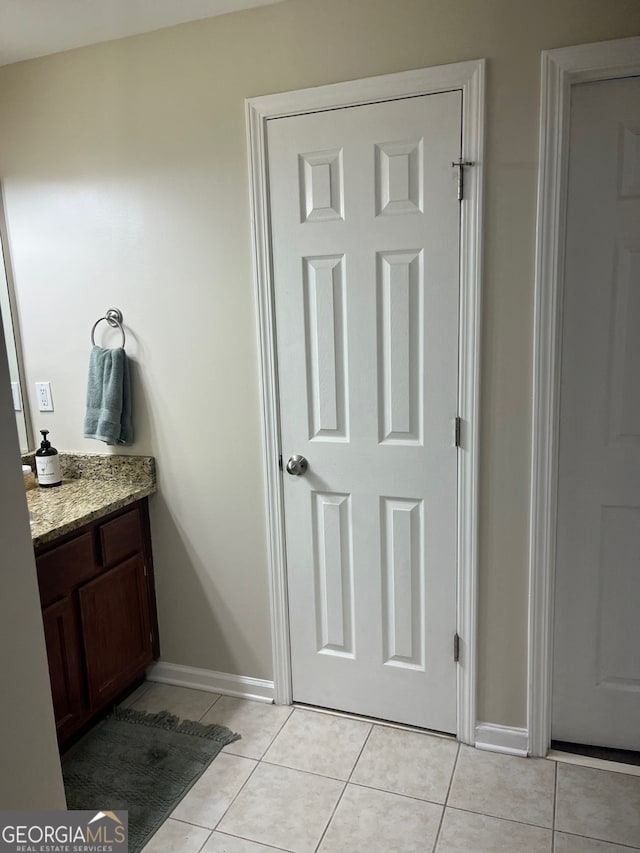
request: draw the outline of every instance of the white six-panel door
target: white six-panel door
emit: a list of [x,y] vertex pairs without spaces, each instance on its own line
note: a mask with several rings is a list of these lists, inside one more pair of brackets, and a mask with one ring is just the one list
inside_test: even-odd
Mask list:
[[283,472],[293,691],[294,700],[451,732],[456,732],[456,666],[452,652],[456,623],[456,552],[457,454],[454,437],[458,376],[459,206],[453,161],[460,155],[461,95],[459,91],[269,120],[267,138],[282,451],[284,464],[296,453],[308,459],[309,469],[299,477]]
[[573,85],[572,94],[561,383],[552,734],[553,739],[640,750],[640,77]]

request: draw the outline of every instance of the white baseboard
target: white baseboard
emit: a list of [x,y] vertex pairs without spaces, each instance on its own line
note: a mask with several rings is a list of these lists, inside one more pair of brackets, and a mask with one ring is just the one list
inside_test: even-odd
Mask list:
[[475,746],[479,749],[524,757],[528,756],[528,729],[510,727],[486,723],[478,723],[476,727]]
[[227,695],[269,703],[273,703],[274,691],[274,682],[266,680],[190,667],[159,661],[150,667],[147,671],[146,676],[149,681],[163,683]]
[[[269,703],[273,703],[274,695],[274,682],[266,680],[191,667],[160,661],[150,667],[146,674],[147,680],[167,684]],[[486,723],[478,723],[475,730],[475,747],[478,749],[525,757],[528,755],[528,731],[523,728],[515,728]]]

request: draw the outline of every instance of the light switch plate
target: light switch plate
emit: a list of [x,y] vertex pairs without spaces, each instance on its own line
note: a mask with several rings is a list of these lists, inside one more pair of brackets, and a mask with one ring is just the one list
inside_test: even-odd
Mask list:
[[46,381],[47,382],[35,382],[36,389],[38,408],[39,411],[53,411],[54,408],[52,399],[50,382]]

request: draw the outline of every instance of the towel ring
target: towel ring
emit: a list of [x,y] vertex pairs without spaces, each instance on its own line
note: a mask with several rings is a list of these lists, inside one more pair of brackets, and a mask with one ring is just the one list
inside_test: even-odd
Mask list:
[[122,335],[122,348],[124,348],[126,339],[123,324],[123,316],[121,311],[116,308],[109,308],[104,317],[99,318],[94,324],[91,330],[91,342],[94,347],[95,345],[95,330],[100,322],[105,321],[113,328],[118,328]]

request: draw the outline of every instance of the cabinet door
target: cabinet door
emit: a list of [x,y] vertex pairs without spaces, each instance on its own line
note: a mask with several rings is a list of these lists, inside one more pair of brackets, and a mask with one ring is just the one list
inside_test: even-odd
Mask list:
[[66,598],[42,610],[56,727],[59,739],[63,740],[84,714],[82,661],[80,640],[76,612],[71,598]]
[[90,703],[93,709],[102,706],[130,684],[152,661],[152,645],[149,618],[148,594],[143,556],[138,554],[81,587],[78,591],[88,682]]

